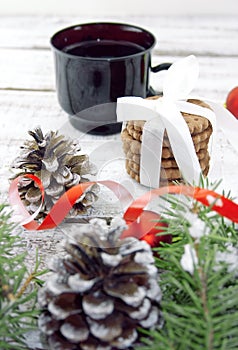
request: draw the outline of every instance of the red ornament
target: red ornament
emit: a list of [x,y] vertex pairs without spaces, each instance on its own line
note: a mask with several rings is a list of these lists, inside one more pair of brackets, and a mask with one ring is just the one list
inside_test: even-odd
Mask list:
[[[172,235],[166,234],[166,228],[169,226],[165,222],[161,220],[161,216],[157,213],[151,211],[145,210],[137,217],[136,211],[133,210],[133,214],[136,215],[137,219],[133,218],[130,224],[129,216],[125,215],[124,217],[129,225],[127,229],[122,233],[121,238],[131,237],[132,236],[145,241],[149,244],[151,248],[161,247],[161,242],[171,244],[172,242]],[[159,255],[155,253],[156,257]],[[141,203],[143,208],[144,205]]]
[[162,234],[167,226],[166,224],[162,222],[158,222],[156,227],[151,230],[151,231],[141,238],[141,240],[143,240],[147,242],[151,247],[152,248],[160,247],[162,242],[165,243],[171,244],[172,242],[172,235],[164,234]]
[[238,119],[238,87],[234,87],[229,93],[226,100],[226,106],[229,111]]

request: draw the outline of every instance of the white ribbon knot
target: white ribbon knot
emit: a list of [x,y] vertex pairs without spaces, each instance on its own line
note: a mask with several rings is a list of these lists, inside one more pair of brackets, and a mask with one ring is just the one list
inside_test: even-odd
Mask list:
[[198,184],[202,172],[188,126],[181,113],[182,112],[206,117],[211,122],[214,134],[215,128],[215,114],[209,109],[187,102],[186,101],[189,94],[195,86],[199,73],[199,68],[197,60],[195,56],[191,55],[174,63],[169,69],[164,82],[163,93],[163,97],[156,100],[150,100],[137,97],[122,97],[117,100],[117,121],[140,120],[146,120],[143,130],[141,149],[140,172],[140,180],[141,184],[151,187],[158,187],[160,180],[162,148],[165,129],[167,134],[173,153],[175,159],[184,179],[191,184]]

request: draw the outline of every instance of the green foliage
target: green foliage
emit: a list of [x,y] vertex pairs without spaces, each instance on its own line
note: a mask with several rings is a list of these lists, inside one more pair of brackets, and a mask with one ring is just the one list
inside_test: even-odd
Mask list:
[[37,272],[39,265],[38,257],[34,270],[29,274],[24,263],[26,254],[18,252],[22,244],[20,238],[12,233],[16,228],[10,221],[11,214],[7,212],[5,205],[0,205],[0,350],[23,350],[27,349],[24,339],[25,334],[36,327],[36,319],[38,312],[35,305],[37,293],[36,285],[41,283],[39,276],[45,272]]
[[[166,244],[162,247],[156,249],[160,258],[156,258],[156,264],[161,273],[159,282],[163,294],[161,306],[163,311],[164,323],[162,329],[149,331],[141,330],[143,343],[145,343],[137,349],[144,350],[227,350],[238,349],[238,247],[237,232],[235,225],[202,205],[173,196],[169,196],[170,208],[165,215],[165,220],[168,224],[167,233],[173,235],[173,245]],[[185,253],[185,247],[189,247],[191,254]],[[189,264],[189,256],[193,258]]]

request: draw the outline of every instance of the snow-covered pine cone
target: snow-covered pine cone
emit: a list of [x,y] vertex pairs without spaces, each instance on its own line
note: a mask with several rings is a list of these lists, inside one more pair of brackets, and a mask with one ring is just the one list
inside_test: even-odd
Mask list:
[[158,283],[158,277],[151,248],[146,242],[131,238],[120,239],[119,237],[124,228],[121,224],[116,224],[108,230],[104,220],[94,219],[79,229],[63,243],[68,255],[64,258],[54,258],[50,265],[51,270],[54,271],[40,291],[38,300],[43,312],[39,319],[39,328],[46,338],[48,349],[53,350],[96,350],[129,349],[138,339],[137,327],[142,327],[148,329],[159,326],[161,322],[160,307],[161,292]]
[[[32,131],[27,132],[32,136],[33,140],[26,140],[21,148],[21,153],[14,161],[12,165],[17,171],[14,178],[25,173],[33,174],[41,179],[45,190],[45,200],[40,213],[39,217],[46,216],[54,204],[60,197],[63,193],[73,186],[89,180],[85,176],[94,173],[94,167],[90,164],[88,156],[79,152],[81,147],[76,143],[57,132],[50,131],[44,135],[39,126]],[[30,213],[36,212],[41,203],[41,192],[31,179],[26,178],[20,182],[19,190],[21,198],[26,207]],[[94,185],[88,189],[86,193],[79,198],[72,211],[76,214],[83,213],[97,200],[98,186]]]

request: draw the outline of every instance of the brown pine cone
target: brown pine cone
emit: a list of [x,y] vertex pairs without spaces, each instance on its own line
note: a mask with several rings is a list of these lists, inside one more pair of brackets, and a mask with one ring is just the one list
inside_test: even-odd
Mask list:
[[[87,175],[95,173],[95,169],[90,162],[87,155],[80,153],[80,147],[77,142],[74,142],[55,132],[51,131],[44,135],[40,127],[28,132],[34,139],[25,141],[20,154],[15,160],[11,166],[17,170],[14,178],[25,173],[33,174],[41,179],[45,190],[45,198],[44,203],[38,218],[46,216],[54,204],[60,197],[63,193],[73,186],[83,182],[88,181]],[[35,212],[41,203],[41,193],[39,188],[35,186],[34,181],[27,178],[20,182],[19,190],[21,198],[27,209],[31,214]],[[70,214],[81,214],[87,212],[87,210],[97,199],[98,185],[94,185],[89,188],[84,195],[79,198]]]
[[54,271],[39,294],[39,303],[43,311],[39,320],[39,328],[46,337],[49,350],[94,350],[127,349],[138,340],[137,327],[150,329],[160,324],[160,311],[159,304],[161,297],[161,293],[158,283],[158,277],[151,248],[145,241],[140,241],[135,238],[118,239],[124,228],[121,224],[108,229],[103,220],[94,219],[88,224],[83,226],[63,243],[68,254],[65,258],[55,258],[51,264],[51,270]]

